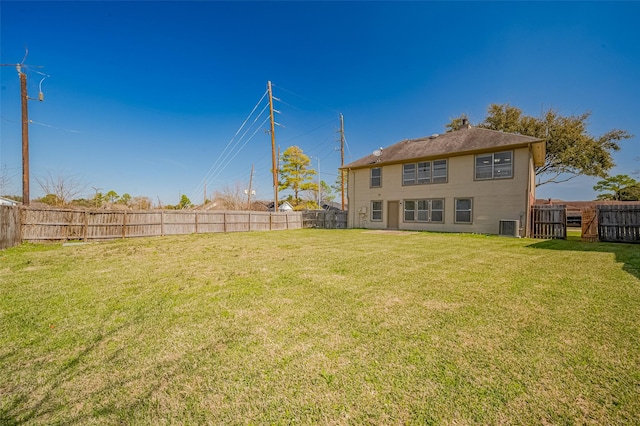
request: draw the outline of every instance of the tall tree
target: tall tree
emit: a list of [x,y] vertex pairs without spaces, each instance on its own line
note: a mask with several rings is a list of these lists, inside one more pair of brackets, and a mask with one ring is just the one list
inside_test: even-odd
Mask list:
[[637,181],[627,175],[615,175],[599,181],[597,183],[593,188],[596,192],[603,192],[596,198],[603,200],[634,201],[638,199],[635,197],[636,187],[639,185]]
[[312,181],[316,171],[309,168],[310,158],[303,153],[302,149],[296,146],[291,146],[284,151],[281,158],[281,166],[279,172],[280,177],[279,184],[279,191],[289,189],[293,191],[293,196],[289,199],[295,207],[303,205],[300,195],[302,191],[318,191],[318,184]]
[[[581,175],[605,178],[614,164],[612,152],[620,150],[619,141],[634,137],[625,130],[613,129],[599,136],[592,136],[587,130],[589,112],[578,115],[563,116],[553,109],[548,109],[540,118],[526,115],[520,109],[507,104],[491,104],[488,108],[486,117],[477,127],[537,137],[546,141],[546,155],[544,165],[536,169],[537,186],[549,183],[561,183]],[[457,130],[462,122],[461,118],[456,118],[446,125],[447,131]]]

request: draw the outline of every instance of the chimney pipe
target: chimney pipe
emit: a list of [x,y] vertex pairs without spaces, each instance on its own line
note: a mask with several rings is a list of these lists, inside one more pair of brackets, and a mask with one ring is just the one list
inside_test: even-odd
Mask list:
[[462,120],[462,124],[461,128],[464,129],[469,129],[471,127],[469,123],[467,118],[465,117],[463,117]]

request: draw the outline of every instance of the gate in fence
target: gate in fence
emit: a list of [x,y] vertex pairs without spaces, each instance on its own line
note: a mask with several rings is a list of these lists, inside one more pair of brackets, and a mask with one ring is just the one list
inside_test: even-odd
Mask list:
[[307,211],[303,212],[303,225],[306,228],[342,229],[346,229],[347,225],[347,211],[331,211],[319,210],[317,211]]
[[533,205],[531,211],[531,238],[554,239],[566,239],[567,221],[567,209],[566,205]]

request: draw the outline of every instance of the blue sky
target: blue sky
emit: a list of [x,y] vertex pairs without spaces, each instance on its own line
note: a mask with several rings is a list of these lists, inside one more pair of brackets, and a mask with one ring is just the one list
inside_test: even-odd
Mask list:
[[[92,197],[95,187],[173,204],[185,193],[195,202],[202,200],[202,184],[208,172],[207,192],[248,185],[252,163],[256,170],[253,183],[258,198],[271,199],[271,143],[262,111],[267,81],[273,81],[277,114],[276,142],[283,150],[293,144],[301,147],[326,182],[335,182],[340,161],[338,145],[339,112],[344,115],[347,146],[346,163],[401,140],[444,132],[445,123],[465,112],[472,122],[482,121],[489,103],[509,103],[534,116],[551,106],[566,115],[592,111],[589,130],[595,136],[617,127],[640,137],[640,28],[637,24],[640,2],[585,2],[176,2],[36,2],[0,1],[0,63],[20,63],[28,46],[29,95],[36,98],[42,73],[49,75],[42,84],[45,102],[29,102],[32,198],[43,195],[34,178],[48,175],[74,176],[88,187],[83,196]],[[19,80],[14,67],[0,68],[0,164],[12,178],[4,193],[21,194],[21,150]],[[579,178],[560,185],[543,185],[537,191],[538,198],[593,199],[595,178]],[[623,142],[611,174],[630,174],[640,168],[638,137]],[[256,105],[257,109],[237,137],[233,137]]]

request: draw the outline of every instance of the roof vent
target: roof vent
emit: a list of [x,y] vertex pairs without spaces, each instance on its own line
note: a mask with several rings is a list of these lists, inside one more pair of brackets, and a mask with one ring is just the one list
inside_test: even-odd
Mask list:
[[434,139],[438,137],[440,135],[436,133],[434,134],[433,134],[428,138],[430,139]]

